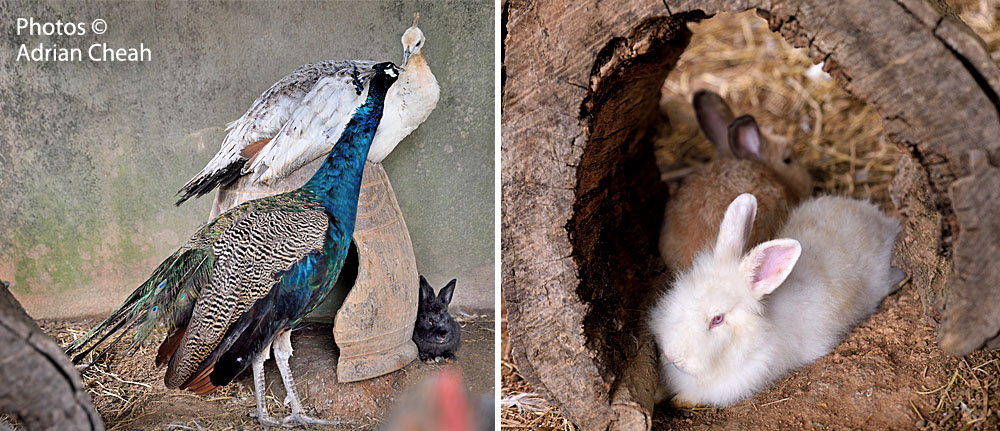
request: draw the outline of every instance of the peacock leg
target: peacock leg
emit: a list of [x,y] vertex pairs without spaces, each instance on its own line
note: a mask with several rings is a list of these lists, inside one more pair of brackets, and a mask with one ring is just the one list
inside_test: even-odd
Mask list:
[[286,330],[277,336],[273,344],[275,358],[277,365],[285,386],[292,413],[282,420],[282,424],[287,426],[291,423],[297,422],[303,425],[309,424],[330,425],[340,425],[340,421],[329,421],[309,417],[304,414],[302,406],[298,397],[289,364],[289,359],[292,355],[292,348],[290,340],[291,330]]
[[281,426],[279,422],[269,416],[266,406],[264,394],[265,394],[265,386],[264,363],[269,357],[270,346],[269,346],[256,356],[252,362],[252,368],[254,384],[254,389],[256,401],[256,416],[258,421],[265,431],[271,426]]

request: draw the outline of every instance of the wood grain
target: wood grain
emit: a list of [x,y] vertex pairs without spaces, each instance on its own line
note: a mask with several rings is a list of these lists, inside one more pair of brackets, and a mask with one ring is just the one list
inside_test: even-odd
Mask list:
[[996,265],[1000,231],[994,224],[998,212],[1000,125],[1000,74],[980,39],[939,0],[845,1],[833,5],[823,0],[750,1],[694,0],[639,2],[624,0],[567,3],[536,0],[506,0],[504,4],[505,27],[502,107],[502,291],[507,304],[510,341],[521,375],[583,429],[640,429],[650,422],[635,419],[633,407],[611,409],[613,387],[616,406],[649,407],[644,397],[656,381],[640,378],[655,361],[637,360],[647,342],[641,327],[641,305],[648,301],[651,281],[662,268],[649,258],[665,193],[650,169],[651,149],[638,145],[636,137],[659,96],[658,88],[689,40],[685,21],[699,20],[721,11],[737,12],[756,7],[772,28],[824,66],[846,90],[878,110],[889,138],[906,151],[892,189],[893,199],[908,218],[894,258],[921,291],[928,317],[941,320],[940,346],[957,356],[982,347],[1000,345],[1000,265]]
[[25,311],[9,291],[6,281],[0,284],[0,344],[2,351],[0,358],[0,412],[8,413],[19,419],[27,430],[104,430],[103,422],[93,406],[89,395],[83,388],[78,372],[54,340],[44,333]]

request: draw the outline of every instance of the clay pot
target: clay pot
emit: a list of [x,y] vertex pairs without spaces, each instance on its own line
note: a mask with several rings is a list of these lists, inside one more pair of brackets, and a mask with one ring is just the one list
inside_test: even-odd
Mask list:
[[366,163],[359,200],[357,219],[353,238],[358,250],[359,265],[356,281],[336,315],[333,332],[335,341],[340,350],[337,373],[339,381],[346,382],[361,380],[392,372],[405,366],[416,358],[417,350],[412,338],[417,309],[419,285],[412,243],[390,182],[381,164]]

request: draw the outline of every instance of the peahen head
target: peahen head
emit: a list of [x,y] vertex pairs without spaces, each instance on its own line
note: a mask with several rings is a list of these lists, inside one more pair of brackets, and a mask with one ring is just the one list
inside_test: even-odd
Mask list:
[[423,46],[425,41],[425,38],[422,32],[417,26],[417,21],[419,18],[419,14],[414,14],[414,20],[412,26],[405,31],[401,39],[402,44],[404,48],[402,67],[406,68],[409,61],[412,57],[420,55]]
[[388,90],[398,78],[400,69],[391,62],[374,64],[372,72],[365,81],[368,88],[368,94],[364,103],[357,107],[323,164],[302,188],[313,192],[321,201],[330,215],[341,223],[346,232],[352,232],[357,208],[357,203],[365,159],[382,117],[384,102]]

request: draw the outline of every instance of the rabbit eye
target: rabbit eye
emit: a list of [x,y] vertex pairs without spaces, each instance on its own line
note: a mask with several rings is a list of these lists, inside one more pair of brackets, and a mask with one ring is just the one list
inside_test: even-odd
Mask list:
[[710,323],[710,328],[708,329],[711,329],[723,323],[724,319],[724,314],[716,314],[712,319]]
[[791,157],[785,157],[783,161],[786,164],[790,164],[792,161]]

